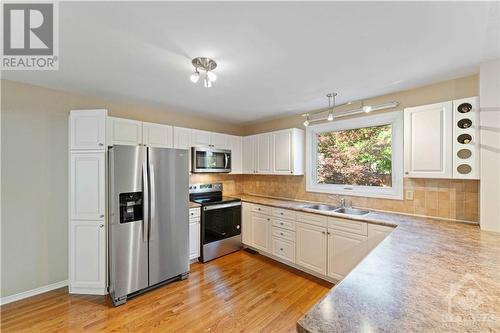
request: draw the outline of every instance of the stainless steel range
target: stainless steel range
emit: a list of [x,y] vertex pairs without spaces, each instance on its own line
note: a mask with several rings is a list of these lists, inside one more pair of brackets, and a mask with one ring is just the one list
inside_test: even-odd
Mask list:
[[221,183],[214,183],[212,184],[194,184],[189,186],[190,201],[201,204],[201,254],[200,261],[206,262],[229,253],[237,251],[242,247],[241,232],[241,200],[237,198],[223,196],[223,187]]

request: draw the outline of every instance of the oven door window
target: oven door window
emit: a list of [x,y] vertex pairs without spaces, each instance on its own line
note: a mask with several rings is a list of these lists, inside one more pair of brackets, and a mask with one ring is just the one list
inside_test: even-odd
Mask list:
[[227,208],[210,210],[204,211],[203,222],[203,244],[206,244],[241,234],[241,206],[236,206]]
[[230,155],[225,153],[220,152],[204,151],[195,151],[196,169],[230,169]]

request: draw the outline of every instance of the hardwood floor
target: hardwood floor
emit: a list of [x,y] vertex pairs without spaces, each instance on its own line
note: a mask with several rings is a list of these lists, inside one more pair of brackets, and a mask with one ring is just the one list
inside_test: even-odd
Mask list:
[[112,307],[110,297],[69,295],[66,287],[0,307],[1,325],[1,332],[194,332],[295,332],[295,322],[333,286],[328,283],[259,255],[252,255],[242,250],[205,264],[196,263],[191,266],[191,272],[188,279],[164,286],[130,300],[126,304],[119,307]]

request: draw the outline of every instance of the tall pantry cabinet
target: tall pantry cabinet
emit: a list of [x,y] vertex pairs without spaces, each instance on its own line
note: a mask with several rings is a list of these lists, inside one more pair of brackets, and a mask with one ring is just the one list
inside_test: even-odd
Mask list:
[[79,294],[90,294],[103,295],[107,293],[106,286],[106,188],[106,124],[107,110],[71,110],[69,120],[69,251],[69,292]]

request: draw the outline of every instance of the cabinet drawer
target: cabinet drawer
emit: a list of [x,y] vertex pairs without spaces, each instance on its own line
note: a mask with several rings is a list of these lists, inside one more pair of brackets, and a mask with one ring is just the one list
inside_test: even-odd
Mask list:
[[273,254],[279,257],[289,261],[294,262],[295,260],[295,244],[296,243],[285,240],[273,237],[272,242],[272,248]]
[[292,210],[276,208],[272,208],[272,215],[276,217],[285,218],[295,220],[296,218],[296,212]]
[[297,212],[297,221],[306,223],[322,227],[326,227],[327,225],[327,218],[328,217],[315,214],[305,213],[301,212]]
[[290,230],[295,230],[295,222],[293,221],[282,219],[274,218],[273,216],[272,221],[272,225],[278,227]]
[[351,233],[367,236],[367,223],[365,222],[356,221],[330,217],[328,220],[328,227],[334,229]]
[[295,242],[295,232],[279,228],[278,228],[274,226],[272,228],[272,235],[274,238],[276,237],[284,239]]
[[260,205],[254,204],[252,206],[252,211],[265,214],[271,215],[271,207],[267,206]]
[[189,209],[189,217],[190,219],[195,217],[199,217],[200,215],[200,208],[193,208]]

